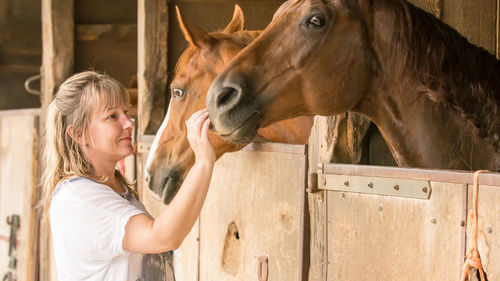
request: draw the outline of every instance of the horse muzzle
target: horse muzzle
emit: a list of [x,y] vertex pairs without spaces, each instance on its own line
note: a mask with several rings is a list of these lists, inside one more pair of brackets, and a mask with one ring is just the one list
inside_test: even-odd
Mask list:
[[222,137],[236,143],[248,143],[252,141],[256,135],[259,127],[260,121],[262,115],[257,102],[251,98],[248,92],[240,85],[245,85],[244,81],[235,82],[235,80],[243,80],[239,79],[228,80],[216,79],[212,84],[207,94],[207,106],[212,124],[211,129]]
[[168,172],[163,172],[155,173],[149,176],[148,187],[152,194],[154,198],[161,201],[165,204],[169,204],[175,196],[180,187],[182,181],[179,176],[180,173],[177,171],[172,171]]

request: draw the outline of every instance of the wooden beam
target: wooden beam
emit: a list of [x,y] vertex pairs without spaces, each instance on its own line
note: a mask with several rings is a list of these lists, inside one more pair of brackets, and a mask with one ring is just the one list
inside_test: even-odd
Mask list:
[[496,55],[497,59],[500,59],[500,0],[497,0],[497,4],[496,25]]
[[75,27],[76,35],[76,41],[94,41],[98,40],[115,41],[137,41],[137,24],[98,24],[84,25],[82,24]]
[[54,96],[57,88],[61,83],[73,73],[74,55],[74,29],[73,6],[73,1],[63,0],[42,0],[42,43],[43,47],[42,58],[42,98],[41,96],[42,109],[50,103]]
[[[42,42],[43,50],[42,54],[41,87],[41,99],[42,113],[40,119],[40,130],[43,130],[45,122],[46,109],[56,93],[58,86],[73,73],[74,59],[74,4],[73,0],[42,0],[41,4],[42,16]],[[51,247],[50,230],[48,220],[41,219],[39,227],[39,247],[40,255],[38,256],[39,262],[39,272],[38,280],[42,281],[55,280],[56,274],[50,252]],[[42,157],[38,157],[40,158],[38,171],[43,171],[43,166]],[[43,136],[43,131],[39,133]],[[36,261],[33,265],[37,266]]]
[[495,35],[496,33],[498,0],[479,0],[475,1],[461,0],[442,0],[443,2],[442,20],[457,30],[462,35],[467,38],[470,42],[487,50],[492,54],[496,54],[496,43],[497,39]]
[[165,113],[166,106],[167,70],[167,42],[168,20],[168,10],[167,1],[161,0],[138,0],[138,89],[139,93],[138,100],[138,135],[149,134],[154,134],[160,126]]

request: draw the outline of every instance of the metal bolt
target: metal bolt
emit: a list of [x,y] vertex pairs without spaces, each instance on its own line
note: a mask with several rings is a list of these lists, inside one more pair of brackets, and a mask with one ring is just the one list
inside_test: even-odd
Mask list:
[[487,231],[488,233],[492,233],[493,231],[492,226],[491,225],[487,227]]
[[342,199],[344,199],[345,201],[346,195],[343,191],[342,195]]
[[327,182],[326,178],[327,177],[323,178],[323,184],[325,187]]
[[463,220],[460,221],[460,226],[463,227],[465,226],[465,221]]
[[427,187],[423,187],[422,191],[425,193],[429,192],[428,191]]
[[394,188],[394,190],[399,190],[399,185],[395,185]]
[[383,211],[383,206],[381,203],[378,207],[379,211]]
[[370,182],[368,185],[369,188],[373,188],[373,183]]
[[344,184],[344,186],[348,187],[349,186],[349,182],[347,181],[345,181]]
[[437,219],[438,218],[434,217],[431,219],[431,223],[433,224],[437,224]]

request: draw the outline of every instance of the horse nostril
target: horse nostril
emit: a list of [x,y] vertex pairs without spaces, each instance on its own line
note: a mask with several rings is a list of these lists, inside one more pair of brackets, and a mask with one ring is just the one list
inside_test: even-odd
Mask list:
[[217,107],[221,107],[227,105],[238,96],[238,90],[235,89],[231,87],[226,87],[220,92],[219,93],[216,100],[216,105]]

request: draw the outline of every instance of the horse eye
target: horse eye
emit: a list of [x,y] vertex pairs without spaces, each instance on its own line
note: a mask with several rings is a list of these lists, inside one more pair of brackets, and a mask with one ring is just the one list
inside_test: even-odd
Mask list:
[[324,17],[318,15],[314,15],[308,20],[307,25],[310,27],[321,27],[325,25],[326,21]]
[[184,91],[181,89],[177,88],[173,88],[171,92],[172,92],[172,96],[175,98],[182,98],[184,95]]

